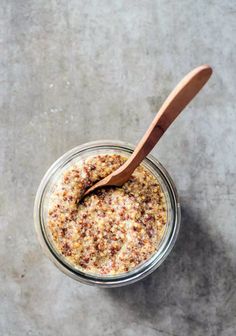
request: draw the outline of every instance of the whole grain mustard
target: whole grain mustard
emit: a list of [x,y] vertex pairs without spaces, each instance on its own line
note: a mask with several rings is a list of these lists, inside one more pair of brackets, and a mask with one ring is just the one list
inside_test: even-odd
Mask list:
[[48,227],[57,250],[72,264],[80,270],[87,273],[110,275],[128,272],[147,260],[155,253],[164,233],[167,221],[167,212],[165,196],[161,187],[154,175],[141,165],[136,169],[129,180],[121,187],[104,188],[93,192],[80,201],[86,189],[90,186],[108,175],[119,167],[126,161],[125,157],[115,154],[109,154],[90,157],[84,161],[79,161],[64,171],[54,186],[50,195],[48,215]]

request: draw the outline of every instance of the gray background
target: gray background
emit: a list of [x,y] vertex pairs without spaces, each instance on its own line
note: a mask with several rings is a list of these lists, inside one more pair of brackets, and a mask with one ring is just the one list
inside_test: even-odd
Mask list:
[[[0,300],[0,335],[47,335],[161,336],[218,335],[235,336],[236,298],[235,290],[236,270],[236,217],[235,204],[236,196],[235,113],[236,43],[236,0],[180,0],[79,1],[33,0],[1,0],[1,66],[0,166],[1,174],[0,213],[0,261],[1,265]],[[153,153],[165,166],[175,181],[181,198],[183,217],[181,231],[173,252],[161,267],[144,281],[121,289],[99,289],[79,284],[64,275],[43,255],[35,236],[33,222],[33,203],[38,184],[49,165],[66,151],[77,145],[96,139],[118,139],[136,143],[154,116],[161,103],[177,82],[192,68],[203,63],[210,63],[214,69],[214,75],[201,93],[165,135]]]

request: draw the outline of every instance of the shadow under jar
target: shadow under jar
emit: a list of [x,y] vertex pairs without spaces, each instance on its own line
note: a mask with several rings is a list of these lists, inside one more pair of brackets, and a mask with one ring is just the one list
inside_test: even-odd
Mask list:
[[48,225],[49,202],[56,184],[62,175],[73,165],[80,161],[100,155],[119,155],[123,157],[128,158],[133,151],[134,147],[124,142],[106,140],[108,141],[97,141],[84,144],[69,151],[57,160],[48,170],[40,183],[35,200],[34,213],[34,219],[37,235],[40,243],[44,251],[57,267],[63,272],[72,278],[85,284],[103,287],[115,287],[122,286],[133,283],[145,277],[156,269],[164,260],[167,257],[174,245],[178,234],[180,222],[180,207],[176,190],[174,183],[165,169],[154,157],[150,155],[142,162],[142,166],[150,173],[154,176],[160,186],[165,197],[167,218],[163,234],[155,249],[155,252],[147,259],[129,271],[117,274],[95,274],[87,272],[71,262],[58,248],[55,243]]

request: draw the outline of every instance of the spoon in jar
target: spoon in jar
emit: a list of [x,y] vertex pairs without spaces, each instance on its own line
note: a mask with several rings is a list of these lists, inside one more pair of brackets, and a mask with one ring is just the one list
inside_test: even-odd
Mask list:
[[103,179],[96,183],[85,192],[84,196],[98,188],[109,186],[122,186],[130,177],[136,168],[151,151],[168,128],[180,113],[190,102],[206,83],[212,74],[212,68],[208,65],[202,65],[193,70],[184,77],[170,94],[165,101],[143,137],[140,141],[132,154],[122,166]]

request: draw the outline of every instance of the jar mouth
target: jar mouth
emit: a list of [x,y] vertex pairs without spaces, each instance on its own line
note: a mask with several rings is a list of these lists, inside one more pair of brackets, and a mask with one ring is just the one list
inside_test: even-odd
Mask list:
[[150,258],[136,267],[131,271],[119,274],[109,275],[102,275],[83,272],[72,265],[57,251],[47,230],[47,224],[45,218],[45,206],[47,194],[51,185],[56,181],[63,168],[67,166],[72,161],[81,158],[96,155],[100,153],[119,153],[125,156],[130,156],[133,151],[134,146],[121,141],[106,140],[85,143],[70,150],[53,163],[44,176],[40,184],[36,195],[34,209],[34,219],[36,232],[40,243],[44,251],[57,267],[66,274],[74,279],[86,284],[107,287],[111,287],[122,286],[136,281],[146,276],[156,269],[164,260],[170,252],[174,245],[178,234],[180,222],[180,206],[176,189],[174,183],[168,173],[158,160],[151,155],[148,155],[143,162],[144,166],[156,177],[164,192],[167,201],[168,215],[167,226],[163,237],[160,242],[156,251]]

